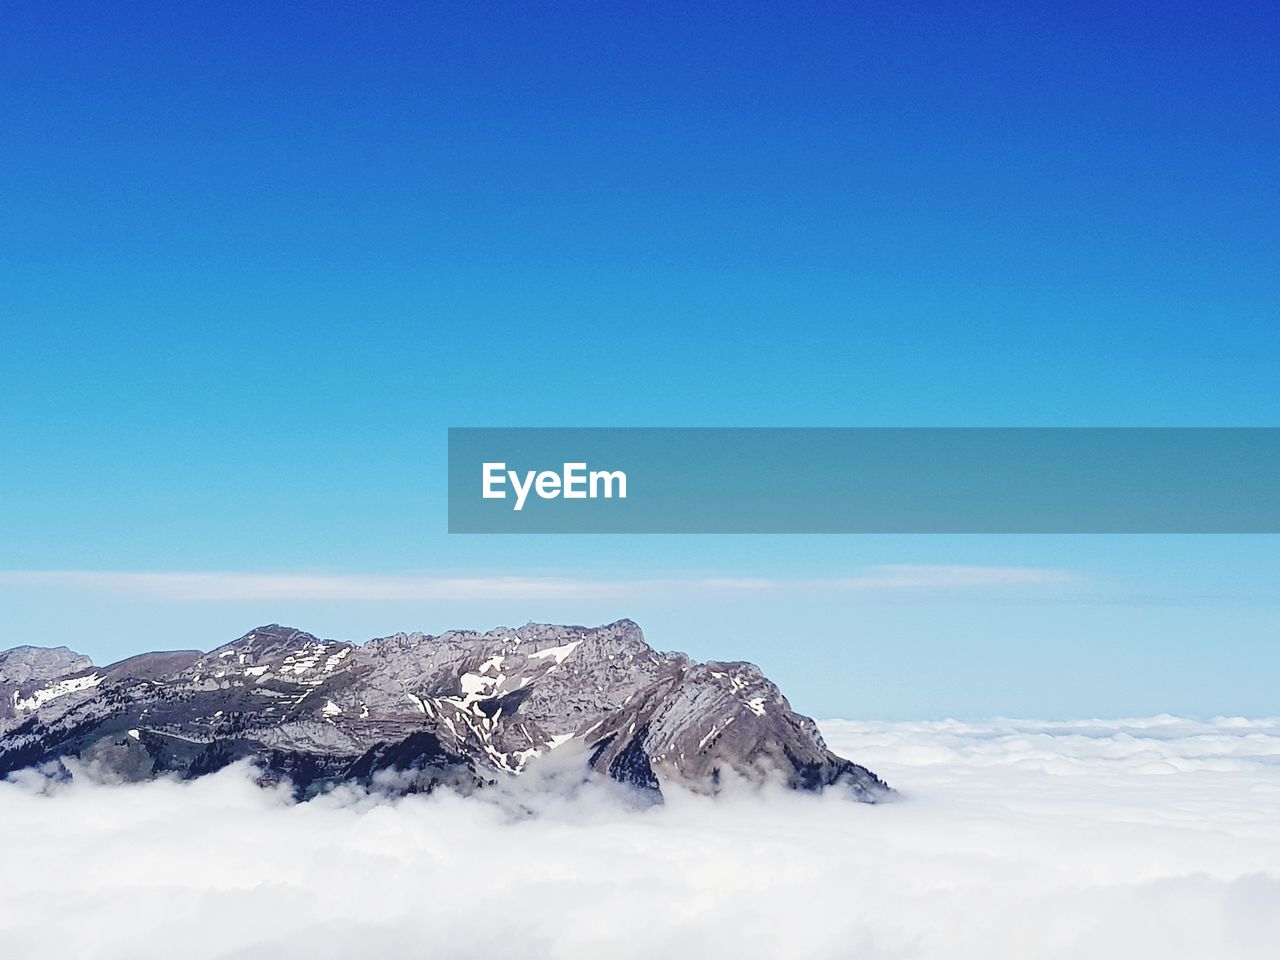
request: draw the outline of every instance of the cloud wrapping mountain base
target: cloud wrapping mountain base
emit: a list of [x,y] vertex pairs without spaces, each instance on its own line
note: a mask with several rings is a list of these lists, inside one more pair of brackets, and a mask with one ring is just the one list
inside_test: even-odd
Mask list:
[[784,791],[705,798],[673,791],[663,806],[637,810],[617,786],[577,786],[564,758],[484,801],[445,794],[389,802],[346,790],[298,806],[284,789],[262,790],[241,766],[187,784],[163,781],[134,785],[54,784],[30,772],[0,787],[0,936],[6,955],[85,958],[434,957],[455,954],[532,957],[829,957],[1012,960],[1067,958],[1273,958],[1280,928],[1280,721],[1225,720],[1203,723],[1163,717],[1149,720],[1066,724],[1003,720],[984,724],[827,722],[821,726],[833,750],[864,759],[901,789],[901,799],[878,807]]

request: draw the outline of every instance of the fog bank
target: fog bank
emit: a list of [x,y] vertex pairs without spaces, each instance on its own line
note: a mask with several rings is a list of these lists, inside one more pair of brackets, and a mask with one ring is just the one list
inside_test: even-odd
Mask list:
[[1280,721],[1218,720],[1206,723],[1164,717],[1121,722],[860,723],[830,720],[822,725],[832,748],[878,772],[901,792],[898,802],[876,806],[776,792],[711,800],[672,792],[663,806],[637,812],[601,788],[540,805],[535,817],[515,816],[512,805],[444,795],[387,802],[345,792],[301,805],[253,785],[247,770],[234,768],[196,782],[107,787],[78,782],[47,795],[36,777],[0,785],[0,941],[9,957],[198,958],[494,955],[513,957],[836,957],[1013,960],[1035,958],[1272,958],[1280,929]]

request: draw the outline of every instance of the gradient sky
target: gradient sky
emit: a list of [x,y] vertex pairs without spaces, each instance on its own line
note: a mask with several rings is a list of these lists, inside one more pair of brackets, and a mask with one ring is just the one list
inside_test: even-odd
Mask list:
[[[12,3],[0,15],[0,642],[67,643],[106,661],[148,647],[212,646],[268,620],[357,639],[401,629],[637,618],[656,646],[761,662],[800,708],[828,717],[1278,713],[1280,548],[1275,537],[451,537],[445,534],[445,428],[465,425],[1280,425],[1280,106],[1280,21],[1266,5],[1164,4],[1157,15],[1118,5],[942,4],[650,4],[627,10],[599,5]],[[331,600],[314,584],[115,580],[83,571],[346,577]],[[561,577],[481,594],[457,584],[387,593],[386,577]],[[1001,568],[958,578],[951,566]]]

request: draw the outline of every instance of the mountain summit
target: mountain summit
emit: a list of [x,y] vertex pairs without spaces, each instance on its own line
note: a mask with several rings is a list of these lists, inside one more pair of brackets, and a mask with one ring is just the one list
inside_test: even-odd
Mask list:
[[585,768],[659,797],[666,783],[713,794],[731,779],[759,783],[772,778],[803,791],[838,786],[862,801],[876,801],[890,791],[875,774],[828,751],[813,720],[795,713],[777,687],[750,662],[696,662],[684,654],[656,652],[634,622],[626,620],[595,628],[530,624],[517,629],[400,634],[356,644],[326,640],[272,623],[210,652],[188,651],[143,654],[100,669],[66,648],[21,647],[0,654],[0,775],[74,755],[92,775],[117,782],[169,775],[192,778],[249,757],[267,780],[288,779],[301,798],[345,781],[398,792],[431,790],[443,784],[467,791],[525,771],[536,759],[555,751],[580,752]]

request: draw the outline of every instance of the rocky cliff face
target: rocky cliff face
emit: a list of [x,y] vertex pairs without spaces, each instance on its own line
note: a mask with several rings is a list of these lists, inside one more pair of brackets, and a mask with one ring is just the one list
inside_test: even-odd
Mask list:
[[0,655],[0,775],[73,755],[96,777],[127,781],[163,775],[196,776],[251,757],[267,779],[288,779],[301,797],[345,781],[401,792],[430,790],[443,784],[466,792],[519,773],[552,751],[579,752],[586,767],[657,797],[665,783],[713,793],[732,779],[756,783],[773,778],[799,789],[816,790],[836,785],[861,801],[879,800],[889,789],[873,773],[828,751],[813,721],[793,712],[779,690],[752,663],[695,662],[683,654],[654,651],[637,625],[626,620],[596,628],[534,624],[484,633],[398,634],[357,645],[328,641],[279,625],[264,626],[208,653],[193,651],[144,654],[101,669],[66,649],[17,648]]

